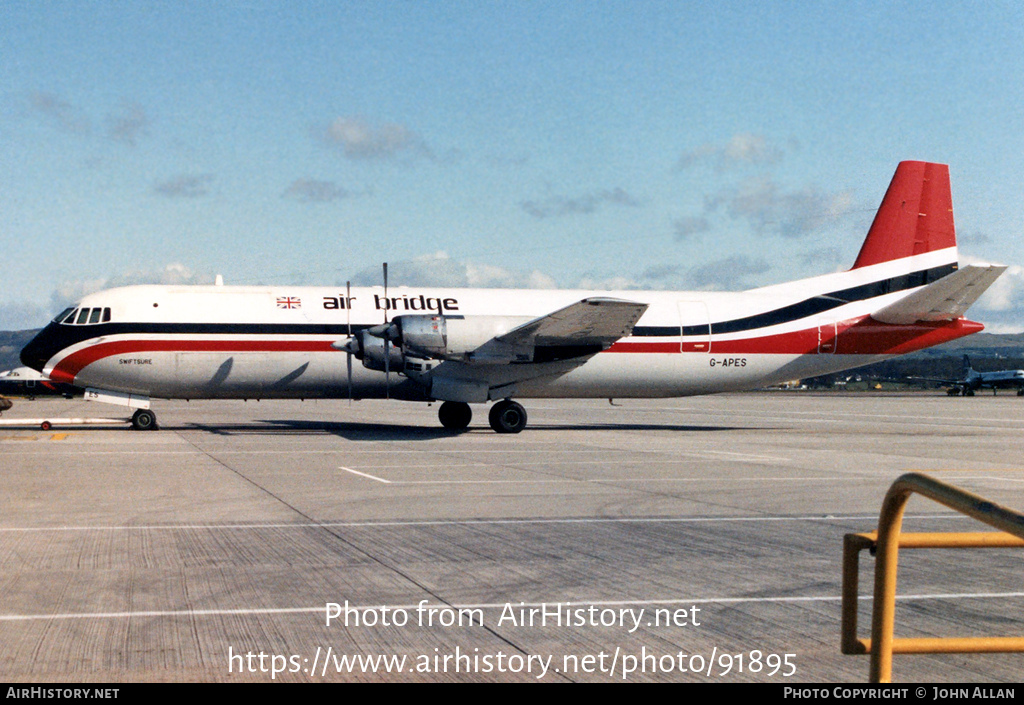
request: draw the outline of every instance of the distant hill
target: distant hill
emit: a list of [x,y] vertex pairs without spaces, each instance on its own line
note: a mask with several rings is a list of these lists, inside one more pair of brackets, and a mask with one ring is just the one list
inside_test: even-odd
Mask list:
[[957,379],[962,375],[962,355],[968,355],[975,370],[988,371],[1011,369],[1024,369],[1024,334],[999,334],[979,333],[941,345],[847,371],[804,380],[811,386],[831,386],[836,380],[844,380],[853,374],[865,379],[884,380],[895,380],[907,377]]
[[38,329],[33,330],[17,331],[0,331],[0,371],[7,370],[22,366],[19,355],[22,348],[38,333]]

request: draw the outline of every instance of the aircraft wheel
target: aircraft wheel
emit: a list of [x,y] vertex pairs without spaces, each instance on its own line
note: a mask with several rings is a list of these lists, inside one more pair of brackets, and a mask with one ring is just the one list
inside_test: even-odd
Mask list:
[[1022,388],[1017,390],[1017,396],[1024,396],[1024,388]]
[[155,413],[149,410],[143,409],[139,409],[132,415],[132,427],[136,430],[155,430],[157,426]]
[[461,431],[467,428],[472,418],[472,411],[469,405],[464,402],[445,401],[440,406],[438,412],[439,419],[443,427],[449,430]]
[[525,408],[516,402],[507,399],[493,404],[489,414],[489,422],[492,428],[499,433],[519,433],[524,429],[527,423],[527,416]]
[[960,393],[958,389],[954,387],[947,390],[947,395],[952,396],[956,396]]
[[975,394],[974,390],[967,390],[966,392],[966,396],[970,396],[971,397],[975,396]]

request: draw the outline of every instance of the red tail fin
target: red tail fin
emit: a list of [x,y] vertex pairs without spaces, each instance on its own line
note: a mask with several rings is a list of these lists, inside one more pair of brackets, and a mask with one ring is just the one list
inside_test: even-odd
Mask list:
[[875,218],[853,268],[862,267],[956,246],[948,166],[943,164],[907,161],[900,163]]

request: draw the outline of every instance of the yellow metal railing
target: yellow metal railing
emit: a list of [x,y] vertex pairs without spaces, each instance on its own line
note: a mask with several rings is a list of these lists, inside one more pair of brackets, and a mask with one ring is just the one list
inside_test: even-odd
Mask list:
[[[893,653],[945,653],[1024,652],[1024,637],[912,638],[893,638],[898,548],[911,548],[1024,547],[1024,516],[963,490],[918,473],[908,473],[898,478],[890,488],[883,502],[877,532],[862,534],[848,534],[844,537],[841,647],[844,654],[871,654],[870,678],[871,682],[890,682]],[[901,533],[903,513],[907,502],[914,492],[996,528],[998,532],[964,533]],[[858,575],[860,550],[875,550],[876,560],[871,639],[858,639],[857,634]]]

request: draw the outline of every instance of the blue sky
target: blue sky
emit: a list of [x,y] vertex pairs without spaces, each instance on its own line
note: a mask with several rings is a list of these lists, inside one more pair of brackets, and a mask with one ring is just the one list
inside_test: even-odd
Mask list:
[[950,163],[961,257],[1010,264],[1010,270],[970,314],[996,331],[1024,331],[1024,7],[1018,2],[939,3],[527,2],[7,2],[0,5],[0,240],[6,265],[0,278],[0,330],[36,327],[85,291],[132,282],[211,282],[219,272],[229,284],[376,284],[382,260],[390,262],[392,283],[491,286],[738,289],[850,267],[898,160],[917,159]]

